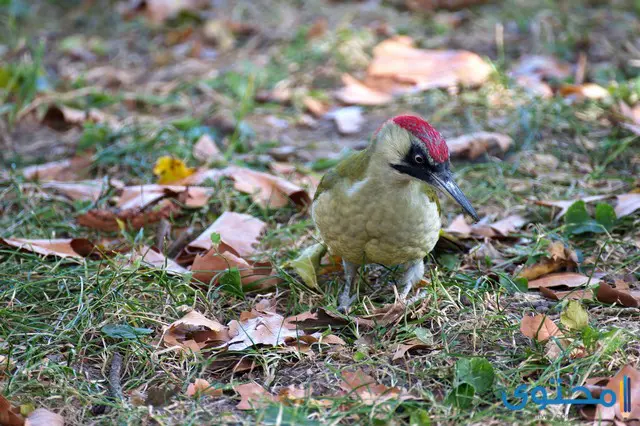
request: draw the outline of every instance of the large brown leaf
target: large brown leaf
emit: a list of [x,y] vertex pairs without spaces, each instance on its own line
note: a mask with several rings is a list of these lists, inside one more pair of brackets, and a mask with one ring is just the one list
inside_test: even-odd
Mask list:
[[588,284],[586,283],[595,284],[600,283],[600,279],[594,277],[590,277],[578,273],[568,272],[561,273],[554,273],[538,279],[528,282],[528,289],[536,289],[542,287],[556,287],[561,286],[574,287],[578,287]]
[[538,314],[534,316],[524,316],[521,322],[520,331],[526,336],[539,342],[544,342],[553,337],[558,337],[562,336],[562,333],[553,321],[545,315]]
[[47,256],[51,255],[66,258],[82,258],[87,256],[94,250],[94,244],[88,240],[80,238],[72,239],[33,239],[11,238],[0,239],[0,243],[24,250]]

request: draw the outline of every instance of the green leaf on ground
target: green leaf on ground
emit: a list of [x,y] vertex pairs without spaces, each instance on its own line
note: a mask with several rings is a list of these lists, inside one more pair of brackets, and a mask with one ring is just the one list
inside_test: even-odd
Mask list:
[[582,330],[588,326],[588,316],[587,312],[580,302],[576,300],[570,300],[561,315],[560,320],[562,324],[566,327],[571,330]]
[[226,291],[228,293],[239,297],[244,298],[244,291],[242,286],[241,277],[239,271],[237,267],[232,267],[221,275],[219,281],[222,290]]
[[327,251],[327,247],[322,244],[318,243],[304,249],[297,258],[291,261],[290,265],[300,276],[305,284],[312,289],[319,289],[317,278],[317,272],[320,267],[320,262],[322,258]]
[[472,386],[476,393],[480,394],[488,390],[492,387],[495,375],[494,370],[490,362],[484,358],[476,357],[478,358],[462,358],[457,361],[455,368],[455,377],[454,384],[459,387],[462,384],[468,384]]

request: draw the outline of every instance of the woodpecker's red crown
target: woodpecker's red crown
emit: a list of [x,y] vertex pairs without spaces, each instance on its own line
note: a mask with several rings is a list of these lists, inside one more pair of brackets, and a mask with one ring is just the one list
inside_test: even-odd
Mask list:
[[448,161],[449,157],[449,153],[447,145],[441,134],[426,121],[419,117],[410,115],[401,115],[393,118],[392,121],[397,125],[410,133],[423,143],[429,155],[434,162],[439,163],[444,163]]

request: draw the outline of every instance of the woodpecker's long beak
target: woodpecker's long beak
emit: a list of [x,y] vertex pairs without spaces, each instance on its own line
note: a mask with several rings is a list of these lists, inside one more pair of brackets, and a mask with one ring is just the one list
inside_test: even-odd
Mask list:
[[430,183],[446,192],[476,221],[480,220],[475,210],[466,196],[454,181],[452,174],[449,170],[445,170],[430,174],[431,179]]

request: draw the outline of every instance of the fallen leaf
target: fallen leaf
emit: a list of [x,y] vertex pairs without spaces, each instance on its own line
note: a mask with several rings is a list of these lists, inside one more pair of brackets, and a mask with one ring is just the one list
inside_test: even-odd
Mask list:
[[478,222],[470,226],[467,224],[463,215],[459,215],[445,231],[458,234],[462,238],[474,237],[483,238],[496,238],[507,237],[527,223],[526,219],[518,215],[511,215],[493,223],[488,222],[489,218],[485,217]]
[[80,238],[72,239],[33,239],[11,238],[0,239],[0,243],[24,250],[47,256],[51,255],[66,258],[76,258],[78,259],[86,257],[93,251],[94,245],[89,240]]
[[526,219],[518,215],[511,215],[490,225],[489,225],[493,230],[497,232],[503,236],[507,236],[521,228],[525,224],[527,223]]
[[230,339],[227,327],[214,320],[210,320],[203,315],[196,311],[191,311],[182,318],[174,322],[165,328],[162,339],[167,346],[176,346],[196,352],[200,352],[203,348],[219,346],[227,343]]
[[555,287],[559,286],[578,287],[588,284],[598,284],[601,280],[594,277],[590,277],[578,273],[568,272],[564,272],[560,273],[554,273],[538,279],[534,280],[528,282],[528,289],[535,289],[543,287]]
[[473,160],[485,153],[489,153],[493,155],[506,153],[513,143],[513,139],[506,135],[498,133],[488,132],[477,132],[465,135],[447,141],[451,157],[462,157]]
[[401,401],[419,399],[407,393],[406,391],[396,387],[388,387],[383,384],[377,384],[373,378],[360,370],[353,372],[346,371],[342,373],[342,381],[339,386],[350,396],[359,398],[361,402],[367,405],[380,404],[388,400],[397,399]]
[[255,382],[233,386],[233,388],[240,396],[241,400],[236,407],[238,410],[252,410],[264,407],[270,403],[276,401],[276,397],[269,393],[261,386]]
[[344,103],[367,105],[377,105],[388,103],[394,95],[417,92],[437,88],[445,88],[459,85],[466,86],[478,86],[487,80],[492,71],[491,66],[475,53],[461,50],[426,50],[414,48],[412,39],[407,36],[395,36],[380,43],[373,50],[373,58],[367,70],[367,76],[364,82],[360,82],[347,75],[343,77],[344,87],[336,93],[336,97]]
[[38,408],[29,414],[24,424],[26,426],[63,426],[65,422],[63,417],[44,408]]
[[319,289],[317,278],[318,272],[320,268],[320,263],[322,258],[327,251],[327,248],[324,244],[318,243],[310,246],[303,250],[298,257],[290,262],[290,265],[300,276],[305,284],[312,289]]
[[622,194],[617,196],[617,203],[615,209],[616,216],[619,218],[630,215],[640,208],[640,193],[630,193],[626,194]]
[[39,185],[42,189],[58,193],[74,201],[91,201],[95,202],[99,200],[100,196],[106,194],[110,187],[121,187],[118,181],[113,181],[110,182],[102,180],[88,180],[90,181],[70,182],[63,182],[51,181],[43,182]]
[[557,207],[561,209],[556,215],[554,219],[557,220],[564,216],[569,209],[575,202],[580,201],[584,201],[585,203],[589,203],[605,199],[610,197],[606,195],[598,195],[596,196],[590,196],[573,200],[534,200],[534,203],[538,205],[550,207]]
[[223,157],[219,149],[212,138],[207,134],[203,134],[193,146],[193,156],[198,160],[205,163],[209,163],[213,161],[221,160]]
[[128,4],[121,11],[125,18],[129,19],[136,15],[141,13],[145,15],[150,22],[156,25],[160,24],[169,19],[175,17],[180,11],[196,11],[208,3],[202,0],[130,0]]
[[23,169],[22,173],[25,178],[29,180],[50,181],[77,181],[85,176],[94,160],[89,156],[83,156],[81,157],[75,157],[65,160],[51,162],[39,165],[30,166]]
[[192,175],[196,169],[187,167],[183,161],[169,156],[163,156],[157,159],[153,172],[158,178],[158,184],[170,184],[175,183]]
[[[627,364],[613,377],[609,380],[606,387],[615,393],[617,403],[607,407],[598,403],[595,416],[595,424],[599,424],[614,421],[615,425],[624,424],[624,421],[629,420],[629,425],[635,424],[631,419],[640,419],[640,372],[630,364]],[[630,411],[623,413],[621,410],[621,403],[627,395],[623,390],[623,381],[626,377],[629,381],[628,396],[627,401],[630,402]],[[611,400],[605,400],[606,403]]]
[[421,349],[426,349],[430,347],[430,345],[428,345],[422,341],[418,339],[413,339],[405,343],[397,345],[394,353],[392,359],[394,361],[398,359],[404,358],[407,353],[408,352]]
[[511,69],[510,74],[515,77],[524,76],[536,77],[540,79],[556,79],[561,80],[571,76],[572,72],[572,68],[571,64],[559,60],[553,57],[538,55],[525,55],[517,61]]
[[601,86],[593,83],[586,83],[584,84],[574,85],[570,84],[562,85],[559,90],[559,94],[563,97],[578,102],[582,102],[588,99],[600,100],[611,96],[610,95],[609,91]]
[[621,289],[615,288],[604,282],[601,282],[596,292],[596,299],[604,303],[613,304],[618,304],[627,307],[640,307],[640,299],[631,294],[628,289]]
[[594,300],[594,295],[593,290],[589,289],[574,289],[570,291],[558,291],[543,287],[540,287],[539,290],[542,295],[547,298],[553,300],[562,300],[566,299],[573,300]]
[[472,229],[470,225],[466,222],[464,214],[459,214],[450,224],[444,231],[447,232],[457,234],[464,237],[468,237],[472,233]]
[[145,209],[159,200],[165,198],[174,198],[187,207],[192,208],[197,208],[204,207],[208,203],[210,196],[215,192],[213,188],[206,187],[171,185],[148,184],[146,185],[128,186],[123,188],[121,193],[117,200],[116,206],[120,209],[126,210],[131,209]]
[[184,274],[188,272],[188,270],[184,268],[171,259],[167,258],[162,254],[146,246],[141,246],[128,255],[131,262],[137,260],[152,267],[176,274]]
[[324,35],[326,32],[328,24],[328,20],[324,17],[319,17],[315,19],[313,23],[309,28],[306,35],[307,39],[311,39],[318,38]]
[[489,1],[487,0],[405,0],[405,4],[408,9],[419,12],[422,11],[431,11],[437,9],[443,9],[452,10],[463,9],[475,5],[486,3]]
[[277,346],[285,345],[287,338],[292,338],[297,339],[302,335],[301,331],[294,329],[290,329],[286,327],[285,318],[274,312],[261,312],[257,315],[253,310],[250,318],[242,318],[238,321],[234,320],[229,323],[229,336],[232,338],[228,345],[230,350],[242,350],[256,345]]
[[258,238],[263,233],[267,226],[267,224],[261,220],[250,215],[246,214],[231,212],[225,212],[215,220],[215,222],[204,231],[194,240],[190,242],[179,257],[181,259],[209,250],[213,248],[213,243],[211,238],[213,234],[220,234],[219,252],[230,251],[236,256],[245,257],[253,255],[256,251],[256,246],[259,242]]
[[92,108],[87,111],[80,110],[60,105],[50,105],[42,119],[42,123],[56,130],[61,131],[67,131],[73,127],[77,127],[81,128],[85,123],[106,123],[115,128],[116,123],[115,119],[96,109]]
[[193,261],[191,268],[193,279],[206,284],[218,285],[220,277],[224,272],[229,270],[234,267],[238,269],[240,275],[243,288],[247,291],[270,288],[276,285],[279,280],[278,277],[272,276],[272,268],[270,263],[251,263],[229,251],[218,251],[214,248],[200,255],[196,255]]
[[79,224],[94,229],[105,231],[118,231],[121,223],[127,228],[136,230],[148,225],[170,217],[180,211],[180,208],[170,201],[165,199],[164,202],[158,203],[153,210],[128,209],[117,212],[108,210],[98,209],[89,210],[88,212],[78,216],[76,219]]
[[223,395],[222,389],[216,389],[212,388],[210,384],[207,380],[196,378],[194,382],[189,384],[186,393],[186,395],[191,397],[205,395],[213,397],[218,397]]
[[361,129],[364,123],[364,119],[362,115],[362,108],[355,106],[345,107],[329,112],[328,116],[333,119],[340,133],[346,135],[358,133]]
[[390,93],[386,93],[367,86],[350,75],[345,73],[342,77],[343,87],[336,92],[334,96],[343,103],[363,105],[367,106],[382,105],[390,102],[393,97]]
[[562,333],[552,320],[545,315],[539,314],[533,316],[524,316],[521,322],[520,330],[525,336],[536,340],[539,342],[544,342],[552,337],[558,337],[562,336]]
[[0,394],[0,425],[5,426],[22,426],[25,424],[25,420],[20,413],[20,409],[17,407],[13,407],[9,401]]
[[526,279],[530,281],[549,274],[566,268],[575,267],[578,262],[577,254],[572,250],[567,247],[560,241],[552,241],[547,248],[547,255],[542,258],[536,263],[525,267],[519,272],[517,276]]
[[319,100],[309,96],[305,96],[302,100],[304,106],[314,117],[319,118],[323,117],[327,113],[329,108],[326,104]]
[[235,183],[234,187],[238,190],[252,195],[257,203],[264,207],[275,208],[279,208],[288,204],[290,200],[300,206],[310,205],[311,200],[307,192],[302,188],[282,178],[265,173],[252,170],[247,168],[232,166],[226,169],[227,176],[231,177]]

